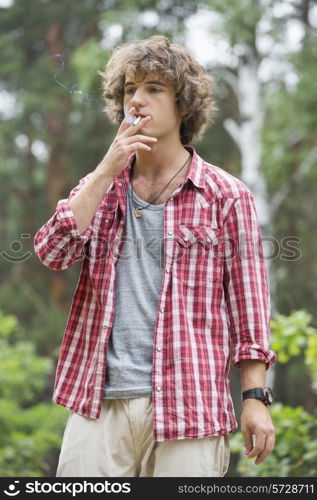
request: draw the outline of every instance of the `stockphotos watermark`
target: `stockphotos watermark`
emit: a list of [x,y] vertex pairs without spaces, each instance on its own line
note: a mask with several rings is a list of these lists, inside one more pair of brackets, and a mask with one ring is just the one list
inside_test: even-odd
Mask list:
[[107,480],[102,482],[90,482],[85,480],[81,482],[43,482],[36,480],[21,485],[19,480],[15,480],[3,490],[4,494],[8,497],[12,497],[27,494],[70,494],[74,497],[79,494],[101,494],[110,493],[114,494],[121,493],[131,493],[131,482],[126,482],[122,483],[118,482],[112,482]]
[[233,495],[242,498],[257,494],[276,494],[277,498],[281,494],[290,494],[298,496],[316,496],[317,478],[290,477],[286,478],[276,477],[227,477],[223,478],[185,477],[150,477],[112,478],[108,479],[100,478],[52,478],[41,477],[37,478],[22,477],[17,480],[13,478],[0,478],[0,491],[4,493],[3,498],[19,496],[23,498],[38,494],[44,496],[64,495],[75,498],[88,495],[88,498],[94,498],[94,495],[114,495],[122,493],[134,498],[146,497],[153,498],[153,491],[160,497],[168,496],[172,498],[183,498],[188,495],[192,498],[201,495],[210,498],[226,498]]
[[[268,237],[253,239],[241,233],[237,242],[234,238],[220,237],[213,241],[206,239],[196,239],[188,241],[181,238],[173,238],[174,244],[166,244],[171,241],[170,237],[159,238],[152,237],[147,239],[143,238],[133,238],[125,237],[121,239],[115,238],[111,241],[101,237],[91,237],[86,243],[90,244],[64,245],[65,236],[53,236],[45,242],[45,251],[47,255],[51,254],[51,258],[55,263],[62,262],[70,258],[78,261],[86,259],[96,262],[101,261],[111,254],[124,260],[132,258],[136,260],[143,260],[145,252],[153,260],[158,261],[162,267],[164,263],[164,248],[167,247],[166,258],[178,260],[190,255],[190,251],[199,245],[206,253],[212,250],[214,258],[227,261],[237,258],[244,260],[259,258],[267,261],[278,260],[292,262],[300,260],[302,253],[300,246],[302,242],[301,238],[289,235],[279,239]],[[0,256],[9,263],[24,263],[34,255],[31,251],[25,248],[25,240],[31,238],[31,234],[21,234],[19,238],[10,242],[5,250],[0,251]]]

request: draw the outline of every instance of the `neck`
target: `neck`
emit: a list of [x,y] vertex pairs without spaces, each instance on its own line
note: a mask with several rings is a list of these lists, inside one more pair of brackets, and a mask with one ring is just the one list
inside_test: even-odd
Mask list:
[[154,144],[151,151],[137,151],[134,167],[135,180],[141,177],[151,181],[163,177],[167,177],[171,175],[181,167],[188,157],[189,153],[180,142],[177,144],[162,144],[159,139],[158,143]]

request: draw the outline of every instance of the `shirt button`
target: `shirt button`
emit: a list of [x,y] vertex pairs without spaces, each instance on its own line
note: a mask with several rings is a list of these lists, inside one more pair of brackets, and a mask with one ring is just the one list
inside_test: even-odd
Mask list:
[[164,308],[162,307],[160,307],[160,312],[163,312],[164,310]]
[[160,352],[162,348],[160,347],[162,346],[158,346],[157,348],[157,352],[158,350]]
[[116,183],[119,185],[117,186],[122,186],[122,183],[120,182]]
[[157,386],[156,389],[156,391],[161,391],[161,386]]
[[166,273],[169,273],[169,269],[167,268],[165,269]]
[[207,238],[206,242],[207,241],[209,244],[211,242],[210,238]]
[[188,237],[184,237],[184,241],[188,241]]
[[168,234],[170,236],[174,235],[173,234],[173,232],[169,231]]
[[174,200],[173,199],[173,197],[170,197],[170,201]]

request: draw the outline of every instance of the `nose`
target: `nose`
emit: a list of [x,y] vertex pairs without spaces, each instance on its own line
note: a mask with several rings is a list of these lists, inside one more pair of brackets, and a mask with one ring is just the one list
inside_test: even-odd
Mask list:
[[130,104],[135,106],[138,107],[143,106],[145,101],[144,97],[144,93],[143,93],[141,88],[137,89],[136,89],[131,99]]

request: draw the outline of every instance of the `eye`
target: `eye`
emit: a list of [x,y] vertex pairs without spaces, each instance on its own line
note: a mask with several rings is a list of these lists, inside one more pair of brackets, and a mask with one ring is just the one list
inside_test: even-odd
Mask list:
[[[148,87],[148,91],[152,93],[158,93],[162,91],[160,88],[152,87]],[[135,90],[136,89],[132,87],[128,87],[130,88],[125,89],[125,94],[127,95],[131,95]]]

